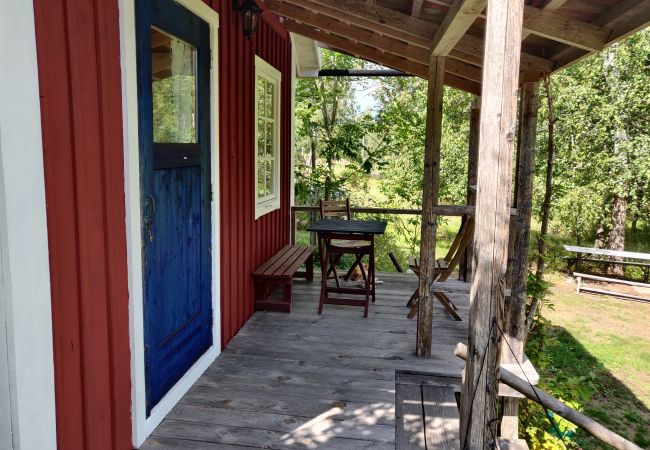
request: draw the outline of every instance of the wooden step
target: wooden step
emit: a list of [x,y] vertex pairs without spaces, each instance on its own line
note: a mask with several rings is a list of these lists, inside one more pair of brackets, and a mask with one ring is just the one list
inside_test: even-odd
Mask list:
[[419,384],[396,384],[396,417],[395,446],[396,450],[413,450],[417,449],[438,450],[460,450],[459,437],[460,418],[454,385],[443,383],[438,384],[434,382]]

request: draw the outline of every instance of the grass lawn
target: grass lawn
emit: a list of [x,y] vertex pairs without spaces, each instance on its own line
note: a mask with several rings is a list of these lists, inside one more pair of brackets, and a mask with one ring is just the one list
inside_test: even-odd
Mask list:
[[[553,333],[558,342],[546,348],[552,364],[541,377],[551,379],[559,372],[567,374],[594,374],[595,394],[584,405],[584,412],[607,427],[635,442],[642,447],[650,450],[650,329],[647,320],[650,315],[650,304],[621,300],[610,297],[576,293],[573,281],[562,274],[550,274],[551,286],[548,299],[554,306],[543,311],[544,316],[551,320]],[[580,431],[575,440],[585,449],[611,448]]]

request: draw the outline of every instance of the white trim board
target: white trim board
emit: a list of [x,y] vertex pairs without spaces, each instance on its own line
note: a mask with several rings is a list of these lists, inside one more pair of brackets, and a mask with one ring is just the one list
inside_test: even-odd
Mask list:
[[[255,55],[254,62],[255,71],[254,90],[255,94],[254,109],[254,170],[253,185],[255,212],[255,220],[273,211],[280,209],[281,205],[281,181],[282,171],[281,167],[282,161],[281,148],[281,119],[282,73],[277,69],[258,55]],[[270,82],[274,86],[273,105],[273,165],[273,193],[269,196],[262,198],[258,198],[258,175],[259,153],[258,145],[259,141],[259,131],[258,127],[259,113],[258,102],[259,104],[257,83],[258,77],[262,77],[266,82]]]
[[[290,207],[295,206],[295,166],[296,144],[296,120],[295,113],[296,91],[298,64],[298,59],[296,46],[294,40],[294,35],[290,33],[291,51],[291,76],[289,113],[290,117],[290,175],[289,173],[290,181],[289,187],[290,191]],[[290,230],[290,237],[294,232],[294,230]]]
[[25,450],[56,450],[56,419],[49,261],[38,75],[38,68],[33,1],[0,1],[0,61],[12,61],[11,70],[0,70],[0,192],[0,304],[6,347],[4,366],[8,381],[3,388],[9,395],[12,437],[9,448]]
[[208,23],[210,27],[212,62],[210,81],[211,97],[211,139],[213,200],[212,205],[212,290],[213,314],[213,345],[206,352],[152,410],[150,416],[146,417],[146,397],[143,316],[142,261],[141,242],[139,158],[137,73],[135,22],[135,0],[120,0],[120,29],[125,165],[126,228],[129,293],[132,393],[133,444],[138,448],[221,352],[220,282],[220,222],[219,169],[218,50],[218,37],[219,17],[217,13],[200,0],[175,0],[181,5]]

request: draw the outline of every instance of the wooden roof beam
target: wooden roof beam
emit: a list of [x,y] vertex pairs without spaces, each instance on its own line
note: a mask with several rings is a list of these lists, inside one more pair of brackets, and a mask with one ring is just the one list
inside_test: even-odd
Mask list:
[[[605,47],[617,42],[634,33],[650,26],[650,0],[626,0],[612,7],[606,12],[591,22],[594,25],[608,28],[612,30],[610,35],[606,42]],[[552,60],[556,62],[555,70],[558,70],[592,53],[579,48],[570,47],[560,44],[549,53]]]
[[[568,0],[549,0],[543,7],[542,9],[546,11],[555,11],[557,10],[565,4]],[[522,37],[522,41],[523,41],[529,36],[533,33],[529,30],[524,29],[523,32]]]
[[455,0],[451,6],[436,33],[433,40],[431,51],[434,56],[447,56],[458,43],[473,24],[478,16],[483,12],[487,4],[487,0]]
[[524,29],[534,34],[572,46],[584,49],[590,51],[599,51],[603,49],[611,33],[611,30],[592,24],[576,20],[570,19],[563,15],[556,12],[544,10],[530,6],[526,6],[524,10]]
[[[430,59],[429,53],[426,49],[408,44],[401,41],[386,37],[364,29],[352,26],[331,18],[327,17],[279,0],[275,0],[269,7],[270,11],[309,26],[370,46],[382,51],[420,63],[428,67]],[[446,66],[448,72],[470,80],[480,82],[482,74],[481,68],[455,59],[450,59]]]
[[[407,42],[407,43],[429,49],[438,28],[437,24],[386,8],[375,5],[370,5],[362,0],[282,0],[286,3],[290,3],[353,25],[371,30],[377,33]],[[466,33],[460,40],[457,47],[448,56],[471,63],[475,61],[463,59],[463,54],[473,55],[482,60],[483,50],[483,44],[482,40]],[[527,53],[521,53],[521,70],[549,72],[554,69],[554,61]],[[460,54],[454,53],[460,49]],[[278,0],[272,0],[272,4]]]
[[[524,21],[523,23],[524,31],[544,37],[564,44],[590,51],[599,51],[603,49],[611,33],[611,30],[597,25],[568,18],[564,15],[559,13],[530,6],[525,6],[524,11]],[[480,16],[485,18],[484,13]]]
[[[293,20],[287,19],[284,23],[285,28],[289,31],[302,35],[323,43],[333,48],[366,60],[424,78],[428,78],[429,70],[428,65],[402,58],[366,45],[355,42],[337,35],[326,32],[308,25],[302,24]],[[445,78],[445,83],[450,86],[479,96],[481,88],[480,84],[460,77],[453,73],[446,73]]]

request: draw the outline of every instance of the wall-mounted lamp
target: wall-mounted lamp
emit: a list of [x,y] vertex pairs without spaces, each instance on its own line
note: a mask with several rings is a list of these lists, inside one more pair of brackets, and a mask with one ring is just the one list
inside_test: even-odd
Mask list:
[[257,29],[260,15],[263,10],[257,3],[256,0],[245,0],[243,4],[239,5],[239,0],[233,0],[233,10],[241,14],[243,28],[246,38],[249,39],[254,35]]

